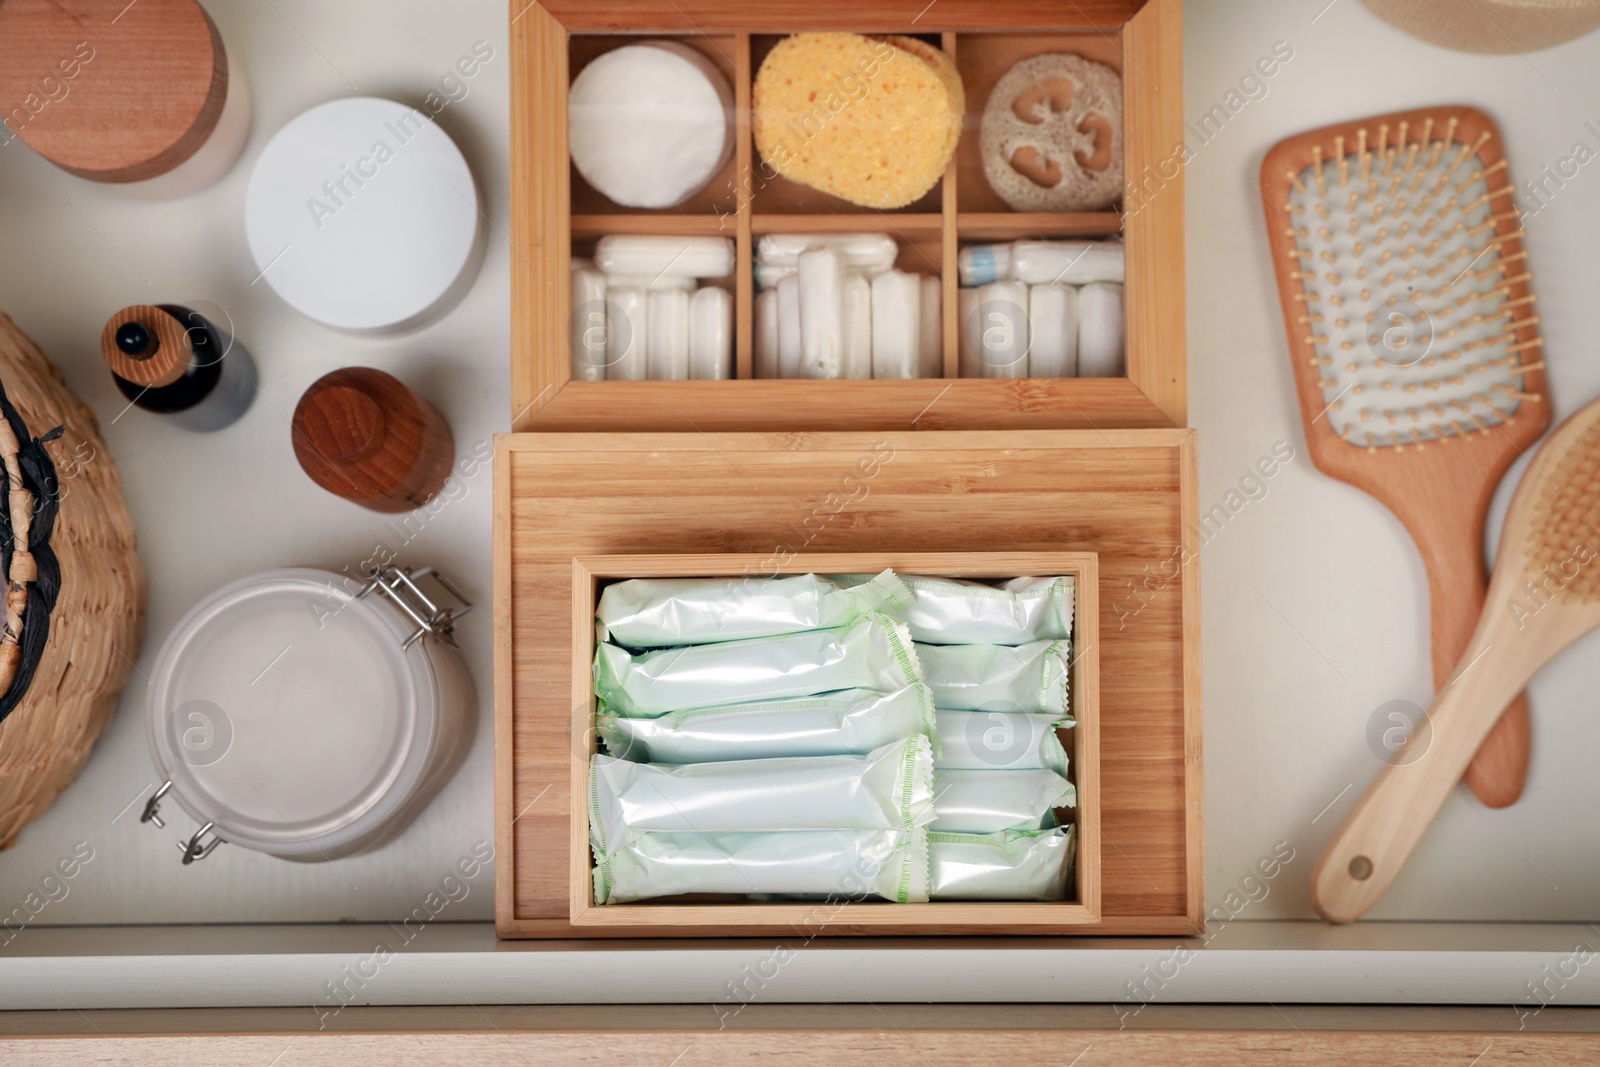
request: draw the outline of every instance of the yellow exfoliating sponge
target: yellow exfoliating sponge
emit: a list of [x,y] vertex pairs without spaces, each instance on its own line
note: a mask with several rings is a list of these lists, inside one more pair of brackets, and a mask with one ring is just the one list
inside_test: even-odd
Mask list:
[[753,133],[760,156],[785,177],[861,206],[881,208],[901,207],[916,201],[934,186],[947,167],[959,135],[965,97],[953,63],[939,50],[910,39],[879,40],[847,33],[807,33],[785,38],[768,54],[756,77],[753,93]]

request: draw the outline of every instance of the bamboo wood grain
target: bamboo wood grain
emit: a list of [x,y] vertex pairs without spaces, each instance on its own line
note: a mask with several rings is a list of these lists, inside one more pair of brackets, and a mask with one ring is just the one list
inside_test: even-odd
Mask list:
[[[1390,887],[1496,720],[1501,708],[1546,664],[1578,638],[1600,626],[1600,576],[1595,571],[1600,550],[1600,401],[1581,410],[1555,431],[1535,455],[1509,509],[1498,558],[1482,614],[1454,672],[1430,708],[1431,744],[1415,762],[1387,765],[1350,814],[1327,847],[1312,876],[1312,900],[1318,911],[1331,921],[1352,922],[1372,907]],[[1524,583],[1531,581],[1544,593],[1532,600]]]
[[[1370,1067],[1400,1063],[1468,1063],[1488,1050],[1507,1061],[1562,1067],[1589,1067],[1600,1057],[1600,1036],[1584,1033],[1330,1031],[1311,1029],[1285,1030],[1275,1016],[1260,1030],[1172,1030],[1144,1028],[997,1029],[988,1024],[967,1028],[914,1027],[895,1021],[900,1006],[885,1005],[866,1028],[795,1028],[786,1020],[766,1028],[613,1028],[593,1026],[534,1030],[482,1019],[440,1031],[420,1026],[405,1032],[338,1032],[294,1034],[256,1032],[130,1035],[88,1032],[84,1036],[0,1039],[0,1049],[19,1063],[50,1067],[114,1062],[125,1067],[153,1067],[157,1065],[277,1062],[277,1067],[345,1067],[352,1063],[474,1064],[478,1067],[587,1067],[598,1062],[649,1066],[668,1063],[692,1048],[695,1067],[803,1062],[814,1067],[858,1067],[863,1062],[949,1064],[996,1062],[1067,1063],[1086,1054],[1129,1067],[1162,1067],[1176,1062],[1197,1067],[1273,1067],[1335,1063],[1345,1067]],[[347,1015],[376,1009],[350,1008]]]
[[[1469,146],[1488,133],[1477,155],[1485,168],[1504,161],[1502,144],[1492,120],[1476,109],[1453,107],[1395,113],[1310,131],[1277,144],[1263,160],[1260,187],[1309,452],[1320,471],[1367,491],[1395,514],[1417,543],[1428,577],[1434,685],[1443,688],[1469,639],[1486,593],[1482,545],[1487,510],[1497,485],[1511,463],[1541,435],[1551,417],[1544,371],[1532,370],[1524,378],[1524,391],[1537,397],[1523,400],[1515,415],[1491,432],[1477,433],[1446,445],[1368,450],[1341,439],[1333,429],[1320,385],[1314,345],[1295,321],[1305,310],[1293,297],[1302,287],[1288,275],[1298,267],[1282,210],[1291,189],[1289,175],[1312,165],[1314,148],[1332,159],[1335,136],[1354,146],[1359,128],[1406,122],[1416,129],[1425,121],[1457,120],[1456,140]],[[1499,808],[1513,803],[1523,791],[1530,751],[1527,697],[1514,693],[1497,728],[1490,733],[1467,775],[1466,782],[1485,804]],[[1495,232],[1512,239],[1505,252],[1520,249],[1518,222],[1502,218]],[[1530,295],[1527,281],[1512,284],[1511,300]],[[1537,326],[1519,328],[1518,341],[1537,341]]]
[[[1198,568],[1185,549],[1195,511],[1192,436],[1187,430],[1050,432],[667,434],[520,434],[497,438],[496,674],[497,767],[509,784],[497,792],[497,931],[508,937],[626,936],[570,922],[574,692],[573,557],[635,551],[756,553],[763,559],[808,552],[1094,551],[1100,567],[1100,752],[1101,922],[1072,929],[1103,934],[1192,934],[1203,928],[1198,658],[1195,653]],[[1181,557],[1180,574],[1166,587],[1134,600],[1128,584]],[[760,931],[735,924],[653,930],[661,936],[727,936]],[[992,933],[992,925],[940,923],[941,933]],[[833,933],[883,933],[885,928],[829,922]],[[1010,933],[1062,932],[1060,925],[1018,925]],[[860,463],[885,456],[868,477]]]
[[984,902],[877,903],[679,904],[668,901],[594,906],[587,806],[574,803],[570,826],[570,919],[575,926],[594,926],[647,935],[662,927],[720,925],[762,926],[825,935],[836,924],[901,933],[937,933],[948,923],[1006,933],[1013,925],[1069,927],[1100,920],[1099,713],[1099,611],[1097,558],[1092,552],[993,552],[961,553],[800,553],[775,563],[768,554],[656,554],[584,556],[573,559],[572,662],[572,797],[588,797],[590,758],[598,750],[590,669],[597,641],[594,618],[601,582],[638,577],[737,577],[746,575],[874,573],[890,567],[899,573],[977,579],[1070,575],[1075,579],[1071,711],[1078,724],[1066,734],[1069,774],[1077,788],[1072,900],[1060,903]]
[[[1165,157],[1181,138],[1181,0],[1059,5],[1034,0],[1002,7],[965,0],[942,0],[938,7],[896,2],[862,11],[842,3],[540,4],[511,0],[513,76],[513,430],[731,431],[873,429],[905,425],[946,385],[956,384],[921,428],[1075,428],[1183,425],[1185,414],[1181,180],[1129,219],[1128,377],[1101,382],[976,380],[752,382],[753,296],[749,267],[752,234],[835,230],[890,232],[902,246],[918,248],[909,268],[944,274],[945,375],[957,370],[955,253],[961,241],[1116,234],[1122,221],[1114,212],[1051,215],[994,211],[977,161],[977,122],[984,101],[969,91],[968,129],[939,191],[904,213],[855,210],[779,178],[760,177],[748,134],[749,73],[778,32],[860,29],[876,33],[940,33],[945,48],[961,55],[964,40],[995,69],[984,74],[991,81],[1019,56],[1057,48],[1087,54],[1120,69],[1124,52],[1140,65],[1142,78],[1128,81],[1124,139],[1129,167]],[[566,155],[566,95],[573,56],[589,57],[596,45],[568,37],[611,33],[690,35],[735,75],[737,211],[697,201],[669,212],[602,211],[584,186],[583,212],[573,218],[572,178]],[[734,283],[736,381],[705,383],[572,382],[567,347],[572,240],[631,232],[733,236],[739,267]]]

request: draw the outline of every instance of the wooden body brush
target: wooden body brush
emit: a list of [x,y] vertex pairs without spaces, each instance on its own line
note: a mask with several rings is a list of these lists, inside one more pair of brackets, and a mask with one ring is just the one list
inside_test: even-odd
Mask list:
[[1487,600],[1476,629],[1450,681],[1441,689],[1431,708],[1432,742],[1423,759],[1386,767],[1333,838],[1311,876],[1313,906],[1330,921],[1356,920],[1381,898],[1443,804],[1457,778],[1492,727],[1500,708],[1541,668],[1576,639],[1600,626],[1600,402],[1594,402],[1565,422],[1538,451],[1516,491],[1508,515]]
[[[1543,432],[1551,420],[1530,278],[1500,138],[1490,118],[1475,109],[1452,107],[1391,114],[1312,131],[1277,144],[1262,163],[1262,194],[1309,451],[1319,469],[1368,492],[1394,512],[1416,541],[1430,582],[1433,674],[1436,689],[1444,684],[1471,635],[1486,592],[1481,543],[1488,504],[1508,465]],[[1529,760],[1529,723],[1525,696],[1511,693],[1505,714],[1473,760],[1465,781],[1485,804],[1504,807],[1520,796]]]

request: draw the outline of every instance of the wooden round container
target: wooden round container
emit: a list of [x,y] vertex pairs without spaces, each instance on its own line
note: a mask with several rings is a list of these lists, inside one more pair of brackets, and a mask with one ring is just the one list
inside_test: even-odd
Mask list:
[[[136,553],[132,516],[122,495],[119,471],[98,429],[93,413],[66,389],[55,366],[7,317],[0,313],[0,384],[26,429],[24,433],[0,418],[0,455],[10,487],[4,511],[18,544],[29,545],[29,552],[9,551],[4,561],[9,590],[4,631],[0,635],[0,706],[14,704],[0,723],[0,850],[11,845],[24,825],[41,815],[77,774],[115,710],[118,696],[141,650],[146,578]],[[46,611],[50,571],[59,572],[59,588]],[[57,502],[53,525],[43,504],[52,494]],[[39,439],[49,470],[29,446]]]
[[132,191],[181,196],[213,182],[229,169],[242,148],[249,128],[250,104],[247,84],[231,63],[215,24],[195,0],[5,0],[0,3],[0,110],[6,126],[0,137],[18,139],[64,170],[91,181],[129,184]]
[[373,368],[347,367],[330,373],[315,381],[298,402],[292,421],[293,448],[302,468],[321,488],[376,511],[394,513],[408,512],[428,502],[446,483],[454,458],[453,434],[440,412],[391,375]]

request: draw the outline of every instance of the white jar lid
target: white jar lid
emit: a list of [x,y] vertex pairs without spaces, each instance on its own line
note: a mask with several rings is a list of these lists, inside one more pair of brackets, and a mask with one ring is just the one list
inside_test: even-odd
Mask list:
[[261,276],[295,309],[326,325],[356,332],[410,328],[448,309],[470,285],[483,256],[479,195],[466,161],[453,141],[422,110],[381,98],[359,97],[330,101],[291,119],[268,143],[256,163],[246,195],[245,220],[248,243]]
[[426,774],[439,730],[437,677],[423,641],[403,649],[408,631],[399,613],[380,597],[357,599],[353,581],[332,572],[299,568],[270,571],[226,585],[192,609],[165,640],[152,675],[147,725],[157,767],[173,784],[171,795],[199,823],[213,822],[217,835],[234,844],[282,856],[314,860],[344,852],[346,846],[382,828],[409,800]]

